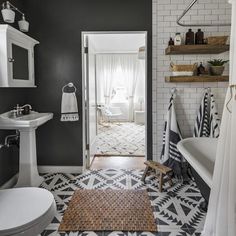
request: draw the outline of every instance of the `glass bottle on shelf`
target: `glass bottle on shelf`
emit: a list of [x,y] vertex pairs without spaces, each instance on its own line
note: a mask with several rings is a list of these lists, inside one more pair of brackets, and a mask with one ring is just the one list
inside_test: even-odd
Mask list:
[[176,45],[177,46],[182,45],[182,38],[180,33],[176,33],[174,40],[174,45]]
[[168,43],[169,46],[174,45],[174,41],[171,36],[170,39]]
[[197,75],[199,76],[205,74],[206,74],[206,70],[205,67],[204,67],[202,62],[200,62],[200,64],[198,68],[197,69]]
[[185,44],[188,45],[193,45],[194,43],[194,31],[193,33],[192,29],[189,29],[187,33],[186,32]]
[[198,29],[197,33],[196,31],[195,40],[195,44],[204,44],[204,33],[200,30],[202,29]]

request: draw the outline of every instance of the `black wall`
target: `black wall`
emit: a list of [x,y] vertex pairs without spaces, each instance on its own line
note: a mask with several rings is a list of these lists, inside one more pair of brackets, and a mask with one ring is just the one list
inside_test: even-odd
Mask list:
[[[82,72],[81,49],[81,31],[148,31],[148,124],[148,152],[149,160],[152,156],[152,111],[151,107],[152,101],[152,55],[151,51],[152,45],[152,0],[49,0],[45,1],[35,0],[21,0],[23,8],[30,23],[30,30],[29,34],[40,42],[35,51],[35,70],[37,88],[29,89],[22,97],[22,89],[12,90],[8,90],[7,94],[4,99],[4,106],[8,108],[7,103],[11,105],[17,101],[22,103],[26,101],[32,104],[33,108],[38,111],[50,111],[54,113],[54,119],[41,127],[37,130],[38,162],[41,165],[65,165],[69,166],[76,165],[82,165],[82,121],[69,123],[63,123],[59,121],[60,117],[61,91],[62,86],[71,81],[77,86],[78,90],[79,113],[81,117],[82,97]],[[6,102],[10,95],[11,100]]]
[[37,89],[32,89],[29,95],[29,101],[37,111],[52,111],[55,116],[53,120],[38,130],[38,161],[40,165],[82,165],[82,122],[63,123],[59,121],[60,117],[61,89],[64,84],[71,81],[77,86],[78,90],[79,111],[81,118],[82,96],[82,89],[81,32],[86,31],[148,31],[149,56],[148,81],[148,107],[149,121],[148,140],[149,146],[148,153],[150,158],[152,154],[152,138],[151,119],[152,113],[151,106],[152,102],[151,97],[152,92],[151,85],[152,75],[151,49],[152,27],[152,0],[146,0],[49,0],[45,1],[33,0],[24,0],[23,3],[27,13],[30,23],[30,35],[40,41],[40,45],[36,47],[36,80],[38,87]]
[[[15,174],[17,173],[18,169],[18,148],[14,147],[12,147],[8,149],[6,148],[0,149],[0,186],[4,183]],[[17,103],[22,104],[26,103],[27,92],[29,91],[28,89],[10,88],[0,88],[0,113],[2,113],[11,110]],[[0,143],[3,143],[4,141],[5,136],[14,132],[10,131],[6,131],[0,130]],[[17,6],[17,7],[22,8],[21,1],[14,0],[10,2],[12,3]],[[1,14],[0,15],[0,24],[4,24]],[[0,0],[0,4],[1,6],[4,1]],[[16,23],[18,19],[18,14],[16,17]],[[17,27],[17,23],[12,26]]]

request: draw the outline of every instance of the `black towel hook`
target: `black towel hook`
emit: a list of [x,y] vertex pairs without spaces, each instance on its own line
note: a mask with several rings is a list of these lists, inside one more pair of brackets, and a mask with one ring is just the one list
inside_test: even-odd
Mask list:
[[211,88],[209,87],[205,88],[204,90],[210,93],[211,92]]
[[171,94],[174,95],[175,95],[177,91],[176,87],[173,87],[171,90]]

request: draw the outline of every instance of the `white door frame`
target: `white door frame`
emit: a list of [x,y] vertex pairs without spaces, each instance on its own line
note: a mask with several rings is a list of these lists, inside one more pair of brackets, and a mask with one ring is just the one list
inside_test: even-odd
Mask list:
[[[86,81],[85,60],[84,56],[85,54],[86,40],[85,40],[87,35],[102,34],[144,34],[145,36],[145,43],[146,49],[148,48],[148,39],[147,41],[148,32],[146,31],[83,31],[81,34],[82,40],[81,38],[81,42],[82,70],[82,117],[83,143],[82,147],[83,147],[82,153],[83,157],[83,171],[87,171],[87,162],[86,155],[89,155],[87,151],[87,135],[90,135],[87,133],[86,116],[90,113],[88,113],[85,102],[86,94]],[[147,127],[148,127],[147,123],[148,119],[147,118],[148,114],[147,109],[147,97],[148,93],[147,88],[148,60],[147,50],[146,50],[145,56],[145,160],[147,160]]]

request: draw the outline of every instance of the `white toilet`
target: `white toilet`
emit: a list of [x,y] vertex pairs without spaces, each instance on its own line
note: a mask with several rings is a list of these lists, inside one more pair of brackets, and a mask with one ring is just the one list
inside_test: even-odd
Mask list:
[[56,211],[56,204],[53,195],[49,191],[39,188],[29,187],[27,188],[17,188],[2,190],[0,190],[0,236],[11,236],[15,235],[26,236],[35,236],[40,234],[50,223],[55,215]]

